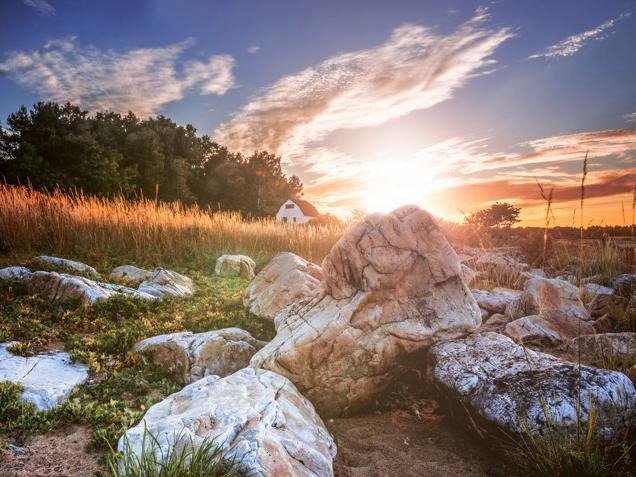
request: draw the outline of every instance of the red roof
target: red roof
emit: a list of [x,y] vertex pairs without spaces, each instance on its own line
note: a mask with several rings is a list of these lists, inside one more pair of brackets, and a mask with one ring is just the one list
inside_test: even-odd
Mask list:
[[314,205],[309,202],[305,200],[300,199],[296,199],[292,201],[297,204],[305,216],[312,217],[317,217],[320,215],[318,211]]

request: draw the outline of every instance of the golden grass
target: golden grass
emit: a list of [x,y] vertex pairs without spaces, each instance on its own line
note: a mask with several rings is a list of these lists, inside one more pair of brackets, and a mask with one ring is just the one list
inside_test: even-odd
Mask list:
[[176,203],[159,203],[146,199],[130,201],[120,197],[112,199],[98,198],[77,193],[69,194],[56,191],[51,194],[44,194],[25,187],[17,187],[0,184],[0,247],[11,254],[48,253],[84,258],[94,263],[112,260],[127,260],[139,264],[200,264],[205,260],[223,253],[246,253],[258,260],[266,260],[277,252],[290,251],[319,263],[344,231],[344,226],[338,224],[310,226],[300,226],[277,224],[271,219],[244,219],[237,213],[208,211],[196,206],[186,206]]

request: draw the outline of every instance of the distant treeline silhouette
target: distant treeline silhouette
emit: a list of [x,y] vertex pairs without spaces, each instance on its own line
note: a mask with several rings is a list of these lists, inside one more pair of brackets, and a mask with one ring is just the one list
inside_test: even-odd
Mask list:
[[281,168],[281,158],[266,151],[257,151],[248,156],[231,152],[225,147],[214,142],[206,135],[199,136],[192,125],[181,126],[161,115],[142,120],[130,112],[126,115],[109,112],[99,112],[93,115],[70,103],[39,102],[29,110],[24,106],[7,117],[7,127],[0,126],[0,180],[10,184],[31,184],[35,189],[49,191],[58,187],[63,190],[78,189],[93,195],[156,198],[161,201],[175,201],[223,210],[238,211],[246,215],[259,216],[273,215],[286,199],[302,194],[302,185],[297,176],[286,177]]

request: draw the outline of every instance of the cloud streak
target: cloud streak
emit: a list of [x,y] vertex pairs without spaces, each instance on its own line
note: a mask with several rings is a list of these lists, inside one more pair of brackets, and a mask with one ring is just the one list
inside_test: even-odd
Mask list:
[[38,15],[45,16],[50,16],[55,15],[56,11],[54,7],[49,3],[45,0],[22,0],[22,3],[34,9]]
[[490,29],[484,26],[487,15],[485,10],[479,10],[473,18],[448,35],[441,35],[428,28],[417,25],[405,25],[395,29],[387,41],[373,48],[340,54],[297,73],[282,78],[249,101],[232,120],[220,126],[215,133],[217,140],[234,150],[247,151],[265,149],[278,152],[288,161],[294,163],[309,157],[317,143],[336,130],[376,126],[418,110],[429,108],[452,97],[454,92],[474,76],[485,73],[495,62],[490,58],[498,46],[513,35],[508,28]]
[[0,64],[0,74],[8,75],[21,85],[35,92],[44,99],[59,102],[74,102],[92,111],[109,110],[124,113],[130,110],[142,116],[152,115],[168,103],[182,99],[188,90],[196,88],[200,94],[211,94],[222,95],[235,85],[233,73],[234,59],[228,55],[212,55],[207,62],[190,61],[179,72],[180,59],[186,49],[193,45],[194,41],[190,39],[164,47],[135,49],[122,52],[81,45],[75,37],[49,41],[41,49],[29,52],[15,51],[8,54]]
[[608,30],[612,29],[619,21],[629,16],[631,13],[624,13],[615,18],[608,20],[594,28],[581,33],[575,34],[568,37],[553,45],[549,46],[542,52],[536,53],[528,57],[528,59],[546,58],[549,59],[572,56],[592,40],[602,40],[608,37]]

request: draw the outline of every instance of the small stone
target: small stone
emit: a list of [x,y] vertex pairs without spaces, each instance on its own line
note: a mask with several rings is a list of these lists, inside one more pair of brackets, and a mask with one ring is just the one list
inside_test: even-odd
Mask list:
[[215,274],[219,276],[228,277],[243,277],[251,280],[255,275],[255,270],[256,264],[250,257],[243,255],[223,255],[217,259],[215,266]]

